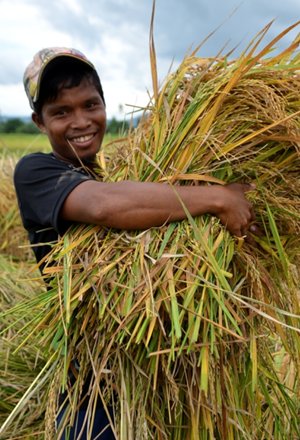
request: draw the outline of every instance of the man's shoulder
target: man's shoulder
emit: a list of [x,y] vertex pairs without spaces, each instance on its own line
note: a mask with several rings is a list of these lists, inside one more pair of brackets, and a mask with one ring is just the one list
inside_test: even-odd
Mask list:
[[27,166],[31,164],[41,163],[45,164],[54,162],[52,161],[54,160],[55,162],[55,156],[51,153],[36,152],[34,153],[26,154],[19,159],[16,165],[16,168],[18,168],[25,165]]
[[45,169],[52,170],[58,169],[62,170],[68,168],[67,164],[60,161],[51,153],[34,152],[36,153],[31,153],[24,156],[20,158],[16,165],[14,173],[15,176],[21,175],[25,173],[27,174],[35,171],[40,172]]
[[52,153],[45,153],[37,152],[25,155],[17,162],[14,172],[14,183],[16,188],[26,185],[36,186],[56,184],[63,181],[66,183],[69,182],[72,186],[75,181],[79,182],[83,180],[91,179],[93,178],[83,167],[76,167],[70,163],[61,160]]

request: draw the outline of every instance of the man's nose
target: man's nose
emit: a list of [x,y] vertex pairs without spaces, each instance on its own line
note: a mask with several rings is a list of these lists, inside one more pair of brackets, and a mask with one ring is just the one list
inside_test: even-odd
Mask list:
[[78,109],[73,112],[72,119],[72,124],[71,122],[72,128],[84,128],[90,125],[91,123],[90,119],[86,111],[82,110],[83,109]]

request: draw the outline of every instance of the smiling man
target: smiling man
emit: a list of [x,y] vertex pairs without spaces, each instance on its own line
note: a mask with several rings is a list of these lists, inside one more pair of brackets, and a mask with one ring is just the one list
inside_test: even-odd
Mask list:
[[[75,49],[61,48],[47,48],[38,52],[24,73],[24,85],[33,112],[32,117],[39,129],[48,136],[52,147],[52,152],[48,154],[38,152],[23,157],[16,166],[14,180],[22,219],[38,262],[48,254],[52,244],[74,223],[94,224],[121,229],[144,229],[161,225],[167,222],[178,221],[186,218],[186,214],[177,196],[169,184],[126,181],[114,183],[107,183],[96,180],[93,170],[96,156],[102,144],[106,126],[106,116],[104,95],[99,77],[92,63],[81,53]],[[240,184],[232,184],[223,186],[218,185],[191,187],[177,187],[176,191],[185,206],[194,217],[207,213],[218,217],[232,234],[238,236],[245,235],[254,219],[251,205],[245,197],[245,192],[251,189],[250,185]],[[101,405],[96,415],[92,438],[113,439],[113,434],[110,428],[98,436],[108,421]],[[85,408],[81,408],[78,414],[77,427],[72,429],[70,439],[76,439],[84,421]]]

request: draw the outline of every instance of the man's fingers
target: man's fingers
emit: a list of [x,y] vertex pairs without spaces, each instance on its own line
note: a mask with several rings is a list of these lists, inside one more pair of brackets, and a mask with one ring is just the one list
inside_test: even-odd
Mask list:
[[244,185],[243,183],[244,191],[244,192],[248,192],[252,191],[256,189],[256,185],[253,183],[245,183]]
[[230,184],[227,186],[230,187],[234,190],[236,190],[244,193],[252,191],[256,189],[256,185],[253,183],[241,183],[238,182]]
[[252,224],[249,229],[249,231],[253,234],[257,236],[262,236],[263,234],[263,232],[261,228],[256,224]]

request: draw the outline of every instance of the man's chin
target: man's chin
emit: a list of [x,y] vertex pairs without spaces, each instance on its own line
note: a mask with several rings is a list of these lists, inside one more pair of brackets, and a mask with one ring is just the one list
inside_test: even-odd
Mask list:
[[81,151],[75,151],[77,152],[73,152],[72,159],[77,161],[80,162],[89,163],[95,161],[96,157],[96,155],[94,151],[93,153],[86,151],[87,152]]
[[96,157],[95,153],[94,155],[91,155],[82,157],[82,159],[81,159],[83,163],[87,164],[91,164],[95,162],[96,158]]

